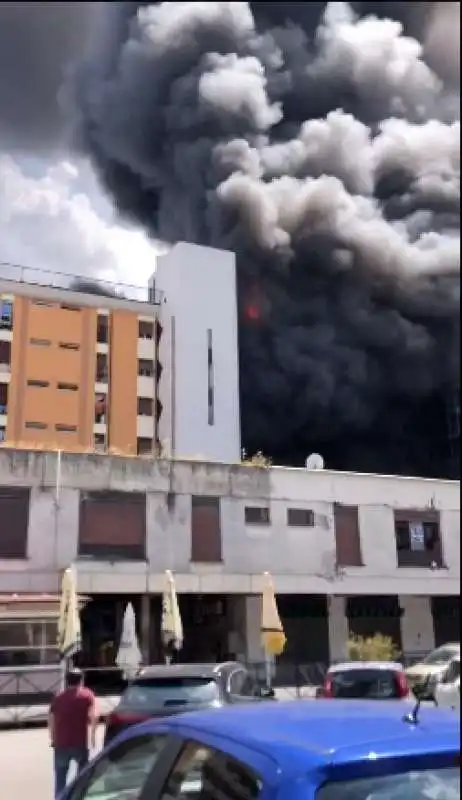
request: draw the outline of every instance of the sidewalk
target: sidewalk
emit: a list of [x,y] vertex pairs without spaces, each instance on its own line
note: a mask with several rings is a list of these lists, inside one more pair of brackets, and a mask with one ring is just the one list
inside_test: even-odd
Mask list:
[[[42,725],[46,723],[48,708],[46,705],[37,705],[33,706],[10,706],[4,708],[0,707],[0,728],[14,728],[33,724],[36,725]],[[119,701],[119,696],[97,697],[99,711],[100,721],[104,722],[107,716],[115,707]],[[276,688],[276,697],[280,700],[292,700],[297,698],[297,691],[295,687]],[[300,691],[300,696],[306,698],[311,698],[315,697],[316,687],[303,687]]]

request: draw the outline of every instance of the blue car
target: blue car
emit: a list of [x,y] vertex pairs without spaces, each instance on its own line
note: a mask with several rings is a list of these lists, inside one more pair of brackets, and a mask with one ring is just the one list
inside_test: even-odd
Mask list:
[[435,708],[421,708],[413,719],[412,713],[406,720],[401,702],[336,701],[324,700],[313,702],[306,701],[248,705],[188,713],[163,720],[152,720],[131,728],[115,739],[111,744],[64,793],[61,800],[460,800],[460,720],[453,712]]

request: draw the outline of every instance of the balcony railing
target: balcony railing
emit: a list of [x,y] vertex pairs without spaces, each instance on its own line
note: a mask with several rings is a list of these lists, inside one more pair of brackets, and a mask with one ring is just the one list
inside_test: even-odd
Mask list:
[[0,261],[0,280],[8,281],[81,292],[85,294],[92,294],[124,300],[131,300],[152,305],[160,305],[162,299],[161,292],[156,290],[153,294],[146,286],[140,286],[125,284],[99,279],[94,280],[87,277],[51,271]]

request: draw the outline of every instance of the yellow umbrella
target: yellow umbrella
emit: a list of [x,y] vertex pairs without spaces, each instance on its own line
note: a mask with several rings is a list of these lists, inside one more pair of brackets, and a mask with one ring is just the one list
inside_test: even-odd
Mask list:
[[81,630],[79,610],[79,604],[74,570],[70,567],[65,570],[62,578],[61,589],[60,610],[58,624],[58,649],[63,667],[63,679],[67,664],[74,654],[80,651],[81,647]]
[[161,635],[164,646],[168,651],[172,648],[178,651],[182,649],[183,643],[183,629],[175,583],[173,575],[171,571],[167,570],[165,574],[166,583],[166,587],[162,597],[162,606]]
[[281,620],[279,616],[273,582],[269,572],[264,572],[264,583],[262,596],[261,639],[262,646],[267,656],[275,656],[279,655],[283,652],[286,642],[286,638]]

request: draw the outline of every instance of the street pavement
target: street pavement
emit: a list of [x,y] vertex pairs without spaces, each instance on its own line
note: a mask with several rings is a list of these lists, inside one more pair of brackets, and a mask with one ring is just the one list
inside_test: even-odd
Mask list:
[[[53,800],[53,779],[52,752],[50,748],[47,730],[43,727],[18,730],[0,731],[0,797],[4,800],[12,800],[16,798],[20,800]],[[99,733],[100,743],[102,738],[102,729]]]

